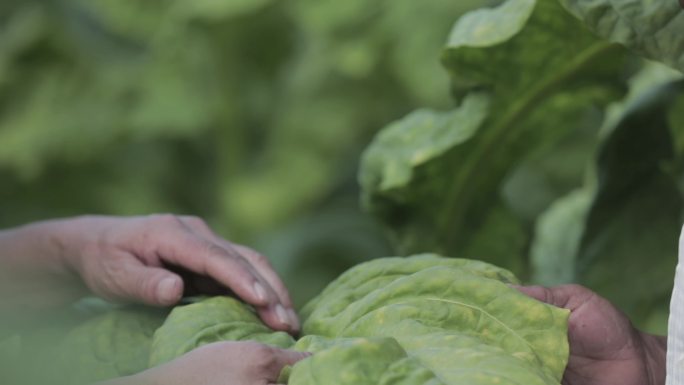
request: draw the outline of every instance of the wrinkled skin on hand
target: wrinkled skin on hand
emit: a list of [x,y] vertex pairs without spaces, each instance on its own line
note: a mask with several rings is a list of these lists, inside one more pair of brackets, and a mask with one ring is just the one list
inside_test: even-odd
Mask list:
[[0,233],[0,271],[13,272],[2,279],[0,305],[11,306],[11,298],[18,298],[22,304],[31,303],[36,310],[50,305],[54,307],[64,306],[69,301],[90,293],[112,301],[123,303],[140,303],[156,306],[170,306],[176,304],[184,294],[203,294],[212,295],[233,293],[246,302],[254,306],[262,320],[273,329],[296,333],[299,329],[299,323],[287,290],[265,257],[250,248],[230,242],[215,234],[204,221],[194,216],[153,215],[140,217],[121,217],[87,216],[69,219],[40,222]]
[[666,338],[651,335],[637,330],[625,315],[608,301],[588,289],[578,285],[563,285],[558,287],[547,288],[539,286],[517,287],[520,291],[540,301],[571,311],[568,328],[570,349],[569,361],[563,380],[563,385],[665,385],[665,368]]

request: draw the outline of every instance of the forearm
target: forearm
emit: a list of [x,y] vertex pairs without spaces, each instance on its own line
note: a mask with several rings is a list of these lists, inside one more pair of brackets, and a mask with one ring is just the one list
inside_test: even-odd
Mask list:
[[84,290],[71,261],[71,252],[67,249],[70,233],[70,220],[55,220],[31,224],[8,230],[0,231],[0,307],[13,309],[37,310],[47,307],[63,305],[65,301],[76,299]]
[[644,345],[646,356],[646,361],[649,374],[650,385],[665,385],[666,365],[667,341],[667,336],[657,336],[642,332],[641,337]]

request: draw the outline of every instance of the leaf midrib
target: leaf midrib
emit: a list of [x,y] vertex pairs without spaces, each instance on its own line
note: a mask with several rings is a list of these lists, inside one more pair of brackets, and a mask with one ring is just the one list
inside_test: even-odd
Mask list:
[[514,130],[505,130],[510,126],[520,117],[534,106],[536,101],[545,96],[557,86],[581,70],[588,63],[608,50],[613,48],[614,44],[601,41],[591,45],[566,66],[562,71],[558,71],[555,75],[540,83],[522,98],[517,100],[504,116],[490,129],[483,134],[482,145],[475,148],[473,156],[469,157],[462,165],[464,172],[457,174],[450,184],[447,195],[447,208],[442,211],[443,215],[437,222],[437,230],[440,234],[438,239],[439,244],[444,244],[449,235],[455,233],[461,233],[457,230],[462,226],[463,211],[470,207],[469,200],[476,188],[469,189],[470,185],[476,185],[476,183],[466,183],[472,180],[476,171],[480,171],[487,155],[492,153],[495,145],[505,146],[518,132]]

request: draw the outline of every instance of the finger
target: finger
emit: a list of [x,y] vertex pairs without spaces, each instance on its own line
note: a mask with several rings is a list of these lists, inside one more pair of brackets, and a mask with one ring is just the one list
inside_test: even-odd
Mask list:
[[159,245],[158,250],[161,259],[169,263],[183,267],[198,274],[210,277],[232,290],[237,296],[256,307],[263,321],[271,327],[278,330],[295,331],[290,315],[280,302],[279,298],[266,279],[261,276],[250,263],[249,263],[233,249],[227,249],[192,232],[183,230]]
[[300,329],[300,323],[299,318],[293,308],[289,293],[283,283],[277,275],[268,261],[264,256],[249,248],[237,244],[233,244],[221,238],[217,238],[216,242],[219,242],[227,248],[234,250],[247,260],[261,276],[269,283],[269,287],[272,288],[283,306],[277,305],[272,309],[257,309],[262,319],[266,320],[271,318],[275,315],[277,321],[282,323],[287,319],[288,329],[296,334]]
[[590,290],[580,285],[571,284],[569,285],[562,285],[553,287],[533,286],[512,286],[524,294],[545,303],[553,305],[560,308],[563,308],[574,311],[596,295]]
[[292,302],[287,289],[276,273],[266,257],[252,249],[245,246],[233,243],[215,234],[211,228],[200,218],[192,216],[180,216],[179,218],[184,225],[191,231],[202,237],[218,244],[228,251],[240,256],[250,263],[255,269],[269,284],[282,303],[287,308],[292,308]]
[[184,225],[191,231],[206,239],[216,242],[227,250],[239,255],[249,262],[255,269],[269,284],[279,298],[281,303],[287,308],[292,308],[292,302],[289,293],[284,284],[275,272],[267,258],[249,247],[233,243],[219,236],[200,218],[192,216],[180,216],[179,218]]
[[312,355],[311,353],[307,352],[302,352],[293,350],[285,349],[278,349],[279,351],[276,356],[281,369],[285,366],[291,366],[299,361],[308,357]]
[[269,283],[273,292],[283,304],[287,306],[288,305],[282,302],[282,297],[278,294],[278,289],[271,284],[271,280],[264,276],[254,263],[245,257],[234,245],[215,234],[212,230],[201,218],[193,216],[179,216],[178,218],[188,231],[209,242],[215,243],[220,247],[224,248],[226,252],[243,259],[251,265],[255,272],[259,274],[262,279]]
[[311,356],[311,353],[284,349],[273,348],[273,357],[274,359],[272,363],[269,367],[266,380],[270,383],[277,383],[278,378],[284,367],[293,365],[301,360]]
[[265,256],[250,248],[242,245],[231,243],[223,239],[219,239],[220,242],[227,243],[233,247],[246,259],[252,264],[255,268],[269,283],[279,297],[283,305],[289,308],[293,308],[289,292],[284,284],[273,268],[270,262]]
[[[189,231],[193,232],[199,236],[217,244],[222,247],[228,252],[241,258],[248,262],[260,277],[269,284],[264,288],[276,295],[282,305],[275,304],[268,307],[262,307],[257,310],[262,319],[270,326],[280,329],[289,330],[294,332],[298,332],[300,328],[300,323],[299,318],[293,308],[291,299],[289,293],[284,284],[275,272],[269,261],[266,257],[250,248],[230,242],[215,234],[211,229],[204,221],[197,217],[189,216],[181,216],[179,218]],[[276,324],[286,325],[284,327]]]
[[114,295],[116,299],[142,303],[154,306],[170,306],[177,303],[182,297],[184,284],[181,278],[177,275],[163,268],[146,266],[141,263],[128,263],[122,265],[121,270],[116,273],[119,277],[111,280],[112,284],[116,282],[117,287],[113,288],[116,292]]
[[246,260],[250,262],[257,272],[268,282],[278,296],[282,304],[292,327],[292,330],[296,332],[300,330],[300,323],[299,318],[294,310],[289,293],[283,282],[276,273],[266,257],[252,249],[238,244],[233,244],[219,237],[216,242],[220,242],[227,247],[231,247],[241,254]]
[[160,244],[158,250],[161,260],[187,269],[197,274],[210,277],[234,291],[239,297],[256,306],[264,306],[278,303],[279,299],[273,290],[269,290],[269,286],[265,279],[261,278],[252,266],[236,253],[232,253],[216,244],[190,232],[181,231]]
[[211,238],[215,236],[213,230],[207,225],[205,221],[198,217],[194,216],[189,216],[185,215],[183,216],[179,216],[178,218],[182,224],[190,230],[207,238]]

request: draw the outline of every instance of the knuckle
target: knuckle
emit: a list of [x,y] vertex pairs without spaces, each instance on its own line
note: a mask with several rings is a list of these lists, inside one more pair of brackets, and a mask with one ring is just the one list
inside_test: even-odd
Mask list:
[[236,244],[235,249],[241,256],[246,259],[253,264],[270,267],[270,262],[266,256],[250,248]]
[[234,350],[236,344],[240,343],[239,342],[231,341],[218,341],[220,342],[215,342],[208,345],[209,346],[214,346],[215,349],[223,351],[229,351]]
[[162,214],[156,214],[150,215],[150,218],[153,223],[163,226],[167,226],[176,227],[182,225],[182,221],[177,215],[169,213]]
[[592,293],[589,289],[579,284],[570,284],[566,285],[566,288],[569,292],[579,294],[586,295],[590,293]]
[[266,257],[262,254],[256,252],[252,252],[251,254],[254,261],[254,263],[260,264],[262,265],[266,265],[270,264],[270,263],[267,257]]
[[201,218],[197,216],[192,215],[188,215],[186,216],[182,216],[181,219],[189,225],[189,226],[197,228],[206,228],[208,227],[205,221]]
[[556,303],[555,302],[555,295],[553,290],[549,288],[545,287],[541,287],[541,288],[543,295],[543,302],[550,304]]
[[235,260],[234,256],[232,255],[219,245],[213,242],[209,241],[202,240],[202,245],[204,249],[205,254],[209,258],[224,260]]
[[277,358],[276,353],[274,348],[267,345],[261,344],[254,342],[249,348],[250,354],[255,367],[259,372],[275,370],[277,365]]

